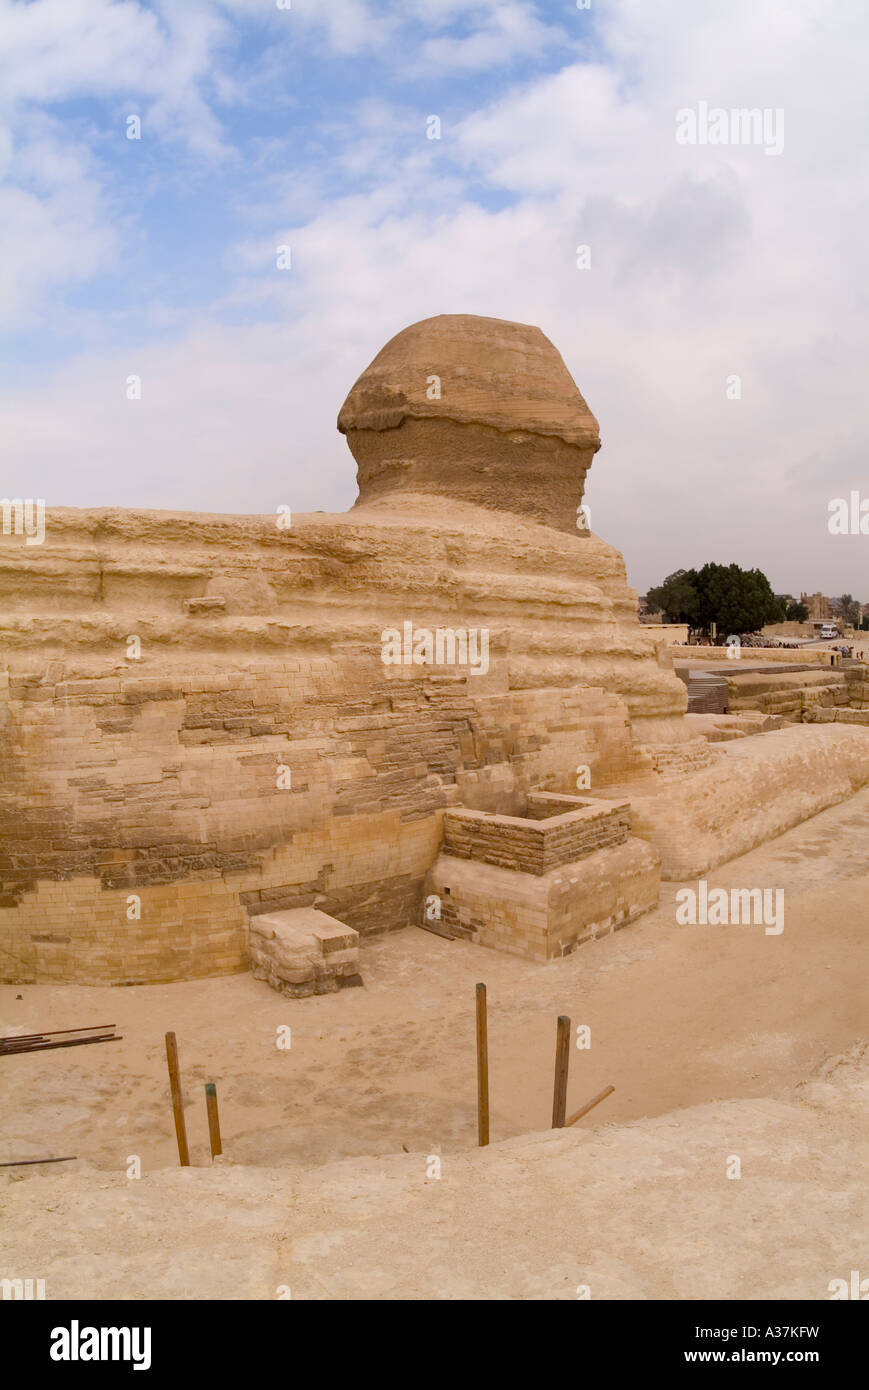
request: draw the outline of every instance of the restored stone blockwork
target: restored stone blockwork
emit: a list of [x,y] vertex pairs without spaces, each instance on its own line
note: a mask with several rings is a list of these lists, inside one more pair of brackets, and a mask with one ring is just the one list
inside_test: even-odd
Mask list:
[[631,821],[629,803],[588,803],[581,811],[574,806],[560,813],[533,796],[529,798],[529,819],[461,809],[446,812],[444,818],[443,853],[538,875],[599,849],[623,842],[630,832]]
[[647,844],[631,836],[632,818],[628,803],[536,792],[528,795],[525,816],[508,816],[458,809],[445,812],[443,847],[426,881],[425,921],[439,920],[448,933],[526,957],[544,960],[569,954],[582,942],[618,929],[658,902],[661,860]]
[[3,894],[0,911],[5,970],[16,978],[167,979],[245,966],[245,912],[315,905],[366,933],[402,926],[413,918],[422,878],[438,849],[442,808],[465,798],[497,806],[513,799],[519,782],[560,777],[578,758],[599,762],[601,743],[628,756],[626,719],[618,701],[597,690],[566,704],[548,691],[499,692],[494,677],[428,681],[400,672],[390,677],[377,659],[301,658],[252,663],[218,677],[165,665],[160,678],[118,675],[54,682],[49,672],[11,677],[4,707]]
[[825,670],[797,669],[781,674],[773,668],[768,671],[727,672],[729,691],[729,709],[734,712],[745,710],[759,710],[798,722],[834,721],[837,717],[836,711],[869,710],[869,673],[865,664],[861,662]]

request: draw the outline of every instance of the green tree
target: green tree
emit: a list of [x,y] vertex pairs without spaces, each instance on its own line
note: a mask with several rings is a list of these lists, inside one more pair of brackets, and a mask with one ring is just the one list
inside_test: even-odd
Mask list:
[[687,623],[691,626],[696,626],[698,611],[698,597],[696,587],[696,571],[680,569],[668,576],[660,585],[649,589],[646,598],[649,613],[661,612],[668,623]]
[[[677,570],[647,593],[647,604],[650,612],[662,612],[667,621],[688,623],[692,627],[710,630],[714,623],[721,639],[730,634],[756,631],[767,624],[784,621],[786,609],[783,601],[776,597],[766,576],[758,569],[745,570],[736,564],[724,565],[710,563],[697,570]],[[796,609],[806,611],[803,605],[793,605]]]
[[699,602],[697,614],[699,625],[708,630],[715,624],[720,635],[756,631],[766,624],[781,621],[784,615],[783,607],[774,594],[766,576],[758,569],[744,570],[736,564],[727,565],[707,564],[697,572],[695,584]]

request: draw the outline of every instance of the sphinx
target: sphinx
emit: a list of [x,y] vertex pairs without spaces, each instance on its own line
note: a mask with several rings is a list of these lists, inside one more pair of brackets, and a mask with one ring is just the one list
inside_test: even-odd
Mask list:
[[[249,968],[254,929],[276,913],[320,913],[336,922],[317,937],[323,950],[347,951],[346,931],[380,934],[416,923],[428,898],[453,899],[449,873],[474,884],[503,872],[544,878],[584,859],[590,912],[575,918],[582,882],[552,890],[540,911],[553,915],[540,946],[523,929],[494,943],[528,955],[558,955],[597,931],[622,925],[657,900],[659,878],[690,878],[777,833],[869,780],[869,732],[842,725],[796,727],[719,747],[686,716],[686,689],[663,642],[640,624],[622,556],[576,518],[600,443],[599,426],[553,345],[537,327],[469,315],[440,315],[397,333],[358,378],[337,417],[357,466],[359,497],[350,511],[253,517],[111,509],[47,508],[43,545],[27,547],[21,534],[0,535],[0,753],[5,775],[0,797],[0,958],[4,979],[129,983],[174,980]],[[486,662],[383,661],[383,632],[486,632]],[[456,865],[473,841],[488,857]]]

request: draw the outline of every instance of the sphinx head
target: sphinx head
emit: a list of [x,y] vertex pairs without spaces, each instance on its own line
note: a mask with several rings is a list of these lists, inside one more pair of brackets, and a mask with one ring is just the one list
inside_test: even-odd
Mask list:
[[354,384],[338,416],[338,429],[345,434],[358,467],[359,505],[402,492],[448,496],[493,510],[513,513],[577,535],[577,509],[582,501],[586,473],[600,444],[599,427],[555,347],[537,327],[474,315],[440,315],[405,328],[388,342]]

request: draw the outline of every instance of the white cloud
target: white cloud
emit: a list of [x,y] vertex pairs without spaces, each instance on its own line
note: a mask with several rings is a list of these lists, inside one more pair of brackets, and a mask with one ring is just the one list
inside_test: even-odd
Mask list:
[[[556,43],[566,44],[567,36],[564,31],[541,21],[534,7],[512,0],[493,0],[492,4],[463,6],[480,25],[467,35],[429,38],[424,41],[411,65],[412,71],[423,72],[440,71],[448,73],[476,71],[508,63],[517,58],[535,57]],[[445,14],[452,18],[460,8],[451,5]]]
[[[333,425],[344,394],[380,346],[405,323],[439,312],[474,312],[537,323],[556,343],[601,423],[604,443],[588,482],[596,530],[626,551],[631,580],[644,587],[678,565],[716,560],[765,565],[776,588],[862,591],[864,571],[855,548],[826,534],[827,499],[865,485],[868,432],[862,411],[867,335],[863,266],[867,196],[865,83],[860,68],[869,16],[849,0],[830,13],[804,1],[738,0],[721,11],[669,1],[622,0],[601,11],[603,57],[513,87],[427,147],[409,143],[411,113],[385,89],[346,124],[334,165],[366,181],[366,192],[316,202],[316,180],[296,199],[291,174],[260,207],[244,245],[229,249],[225,301],[246,326],[223,327],[218,315],[118,354],[91,352],[6,412],[20,470],[9,486],[56,501],[248,511],[345,507],[353,498],[353,461]],[[683,147],[675,144],[675,111],[702,99],[716,104],[784,107],[787,139],[780,158],[754,148]],[[341,43],[379,43],[366,9],[353,6]],[[439,0],[407,63],[459,8]],[[274,270],[274,245],[286,234],[294,246],[293,272]],[[311,9],[305,23],[332,45],[338,32]],[[142,372],[143,401],[124,400],[123,377]],[[64,183],[63,163],[45,156],[45,178],[55,190]],[[510,198],[501,211],[475,202],[481,189]],[[742,400],[727,401],[724,382],[732,373],[742,377]],[[576,269],[577,244],[592,248],[592,269]],[[472,6],[478,26],[494,19],[489,6]],[[90,256],[84,220],[80,264]]]
[[0,257],[0,323],[14,324],[26,322],[35,310],[38,314],[57,287],[86,281],[90,276],[112,264],[117,253],[117,237],[104,204],[89,155],[68,143],[58,123],[36,114],[31,122],[28,137],[16,148],[9,139],[9,156],[6,162],[7,181],[0,186],[0,225],[3,229],[3,253]]
[[252,19],[261,24],[268,24],[271,33],[277,38],[285,38],[292,42],[298,35],[317,34],[333,52],[343,55],[350,55],[384,48],[400,24],[399,14],[387,10],[381,0],[292,0],[289,8],[278,8],[275,0],[215,0],[220,8]]
[[[0,323],[20,326],[30,314],[41,315],[58,285],[73,286],[112,266],[118,251],[118,226],[106,175],[92,151],[126,139],[126,115],[141,115],[144,138],[182,144],[200,160],[219,160],[226,155],[218,124],[199,90],[208,78],[214,53],[225,40],[229,30],[217,14],[201,6],[165,6],[159,16],[132,0],[37,0],[27,4],[0,0],[0,159],[5,183],[0,190],[0,221],[3,227],[3,256],[0,262]],[[66,116],[47,114],[59,104],[87,97],[112,102],[111,124],[100,128]]]
[[78,95],[94,95],[114,91],[122,74],[131,80],[141,79],[156,68],[165,49],[154,14],[136,3],[115,4],[108,0],[39,0],[26,4],[3,0],[0,7],[4,43],[0,49],[0,87],[5,107],[20,101],[51,102]]

